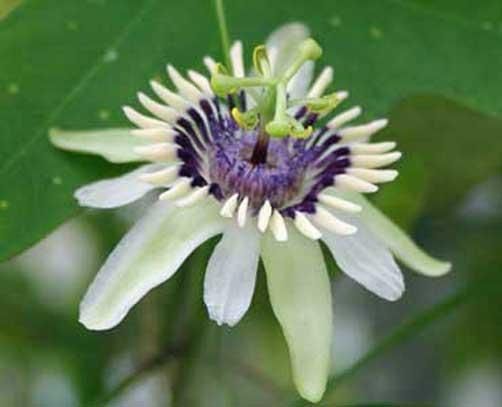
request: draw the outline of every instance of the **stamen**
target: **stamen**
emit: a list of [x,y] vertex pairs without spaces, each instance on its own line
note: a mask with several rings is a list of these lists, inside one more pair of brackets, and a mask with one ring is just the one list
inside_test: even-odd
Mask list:
[[314,83],[311,87],[308,93],[307,98],[317,98],[321,96],[332,81],[333,79],[333,68],[328,66],[329,67],[325,67]]
[[378,155],[352,155],[351,160],[352,166],[356,167],[371,168],[377,168],[385,166],[393,163],[401,158],[402,152],[395,152]]
[[263,233],[265,232],[268,226],[272,213],[272,207],[269,201],[270,200],[266,200],[260,209],[259,213],[258,214],[258,219],[257,226],[259,230]]
[[138,137],[146,139],[151,141],[164,142],[172,142],[174,138],[177,133],[174,129],[162,128],[149,128],[147,129],[135,129],[131,130],[131,134]]
[[362,207],[349,201],[336,197],[332,195],[321,193],[318,197],[319,202],[320,202],[333,208],[336,209],[351,213],[357,213],[361,211]]
[[174,183],[170,189],[163,193],[159,196],[159,200],[173,200],[179,198],[187,193],[191,190],[191,179],[187,178],[180,178]]
[[134,109],[128,106],[123,106],[123,111],[128,119],[138,127],[143,128],[164,128],[169,127],[167,123],[163,121],[146,116],[138,112]]
[[175,202],[176,207],[186,207],[191,206],[195,204],[206,197],[208,194],[209,190],[209,186],[205,185],[207,186],[197,188],[187,196]]
[[309,238],[313,240],[317,240],[321,238],[322,234],[308,219],[302,212],[296,211],[295,214],[294,223],[297,229],[304,235]]
[[379,183],[390,182],[396,179],[398,175],[398,171],[394,170],[380,170],[361,168],[348,168],[347,173],[354,176],[371,183]]
[[246,223],[247,213],[249,201],[249,197],[244,197],[244,198],[241,202],[238,208],[237,215],[237,223],[240,228],[244,227]]
[[283,217],[278,211],[274,209],[272,216],[269,223],[269,227],[275,238],[279,242],[284,242],[288,240],[288,234],[286,225]]
[[339,130],[338,134],[345,140],[350,140],[360,138],[369,137],[382,129],[387,126],[389,120],[385,119],[380,119],[364,125],[357,126],[344,128]]
[[178,165],[173,165],[161,170],[149,173],[141,174],[139,177],[140,180],[154,185],[167,185],[171,183],[177,179],[180,166]]
[[232,218],[234,213],[237,206],[238,198],[238,193],[235,193],[224,203],[220,211],[220,215],[223,217],[228,218]]
[[316,41],[311,38],[308,38],[302,42],[299,46],[297,55],[290,66],[287,68],[282,77],[282,81],[286,83],[293,77],[304,63],[310,60],[313,61],[321,57],[322,53],[322,49]]
[[312,218],[318,225],[323,227],[334,233],[342,235],[350,235],[356,233],[357,229],[356,227],[347,223],[342,221],[318,204],[316,207],[316,211]]
[[146,159],[153,161],[168,161],[172,160],[176,157],[176,153],[178,149],[176,145],[171,143],[158,143],[145,146],[139,146],[134,148],[134,152]]
[[161,119],[170,124],[174,124],[175,121],[179,114],[177,111],[172,108],[158,103],[153,100],[144,94],[140,92],[137,94],[140,102],[146,109],[154,115]]
[[354,191],[364,193],[372,193],[377,191],[378,187],[368,182],[347,174],[340,174],[335,177],[335,186],[343,190]]

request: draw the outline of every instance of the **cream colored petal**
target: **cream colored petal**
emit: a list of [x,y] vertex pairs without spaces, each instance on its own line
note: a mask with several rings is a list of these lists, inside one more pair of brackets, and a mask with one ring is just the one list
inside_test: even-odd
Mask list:
[[295,228],[290,228],[288,243],[277,242],[270,233],[264,236],[262,243],[262,257],[266,272],[269,295],[273,310],[282,328],[289,350],[294,381],[298,390],[302,397],[312,402],[319,401],[324,393],[330,366],[330,351],[332,339],[332,308],[330,284],[322,253],[318,243],[302,236]]

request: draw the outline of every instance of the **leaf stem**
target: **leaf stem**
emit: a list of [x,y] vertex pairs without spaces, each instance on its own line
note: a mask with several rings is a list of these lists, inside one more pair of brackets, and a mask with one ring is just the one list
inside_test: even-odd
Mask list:
[[230,44],[228,28],[226,21],[225,12],[224,7],[223,0],[215,0],[215,5],[218,23],[220,34],[221,45],[226,67],[227,69],[231,70],[232,68],[230,56]]

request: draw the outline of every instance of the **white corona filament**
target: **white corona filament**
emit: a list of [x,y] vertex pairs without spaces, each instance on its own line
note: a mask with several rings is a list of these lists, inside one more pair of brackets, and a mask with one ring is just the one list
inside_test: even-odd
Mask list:
[[182,198],[175,202],[176,207],[186,207],[191,206],[195,204],[203,199],[208,196],[209,190],[209,186],[205,185],[207,186],[197,188],[192,192],[185,197]]
[[128,119],[138,127],[143,128],[169,128],[168,124],[163,121],[146,116],[138,112],[134,109],[128,106],[124,106],[123,109],[124,113]]
[[149,145],[134,147],[134,152],[142,157],[151,161],[170,161],[176,158],[177,149],[178,149],[176,145],[171,143],[157,143]]
[[366,181],[360,179],[354,176],[346,174],[341,174],[336,176],[335,180],[336,186],[343,190],[355,191],[362,193],[372,193],[377,191],[378,187]]
[[159,98],[169,105],[176,109],[181,113],[183,113],[192,105],[183,98],[177,94],[173,92],[161,84],[151,79],[150,84],[153,90]]
[[211,75],[216,69],[217,64],[213,58],[209,56],[205,56],[203,59],[203,62],[208,70]]
[[193,103],[197,103],[202,98],[202,94],[200,90],[194,85],[184,78],[182,76],[172,65],[167,65],[167,71],[169,76],[171,80],[182,95]]
[[390,182],[396,179],[398,175],[398,171],[389,169],[385,170],[381,170],[361,168],[348,168],[347,173],[356,177],[363,180],[367,181],[371,183],[381,183]]
[[206,93],[209,96],[213,96],[213,92],[210,84],[206,77],[198,72],[194,70],[189,70],[188,73],[189,78],[200,88],[202,92]]
[[321,238],[322,234],[308,219],[302,212],[296,211],[295,214],[294,223],[297,229],[305,236],[313,240],[317,240]]
[[359,116],[362,112],[362,107],[356,106],[343,112],[337,115],[327,123],[327,127],[331,129],[336,129],[353,120]]
[[351,235],[357,232],[357,228],[352,225],[342,221],[320,205],[316,205],[316,213],[311,216],[315,223],[324,228],[334,233],[341,235]]
[[159,103],[150,98],[143,93],[138,91],[138,98],[141,104],[151,113],[155,116],[164,121],[170,124],[174,124],[179,114],[176,110],[168,106]]
[[234,193],[230,198],[229,197],[223,205],[220,211],[220,215],[223,217],[228,218],[232,218],[236,209],[238,201],[238,193]]
[[388,152],[392,150],[396,147],[397,143],[393,142],[381,142],[379,143],[356,143],[350,146],[350,149],[353,154],[380,154]]
[[169,190],[163,193],[159,196],[159,200],[174,200],[183,196],[187,194],[191,189],[191,179],[185,178],[181,178],[176,181]]
[[336,96],[339,102],[340,103],[345,100],[349,97],[349,92],[344,90],[336,92]]
[[148,140],[152,141],[163,142],[173,142],[174,138],[177,133],[174,129],[166,128],[148,128],[144,129],[135,129],[131,130],[131,135]]
[[335,209],[341,210],[350,213],[357,213],[363,210],[361,206],[354,203],[325,193],[318,194],[318,200],[322,203]]
[[246,196],[241,202],[238,208],[237,213],[237,223],[240,228],[244,227],[246,223],[248,207],[249,202],[249,198]]
[[270,229],[275,238],[279,242],[284,242],[288,240],[288,234],[286,224],[282,215],[278,211],[274,209],[269,224]]
[[272,214],[272,207],[269,201],[270,200],[266,200],[260,209],[258,215],[257,226],[260,232],[264,233],[266,230],[269,224],[270,219]]
[[380,119],[371,122],[367,124],[363,125],[348,127],[340,129],[338,133],[345,141],[349,141],[355,139],[370,137],[388,125],[388,119]]
[[317,98],[321,96],[332,81],[333,79],[333,68],[329,66],[324,68],[320,75],[317,78],[311,87],[308,93],[307,98]]
[[139,179],[144,182],[146,182],[155,185],[168,185],[175,181],[178,177],[179,165],[174,165],[157,171],[143,174],[139,175]]
[[395,151],[397,152],[393,152],[379,155],[351,155],[350,159],[351,163],[354,167],[373,168],[377,168],[385,166],[393,163],[401,158],[402,153]]

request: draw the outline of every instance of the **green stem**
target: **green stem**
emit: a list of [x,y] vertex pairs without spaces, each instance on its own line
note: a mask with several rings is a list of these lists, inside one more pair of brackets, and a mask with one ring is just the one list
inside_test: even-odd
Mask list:
[[218,23],[220,33],[220,37],[225,64],[227,69],[231,70],[232,68],[230,56],[230,43],[228,29],[225,16],[225,12],[223,2],[223,0],[215,0],[215,5]]

